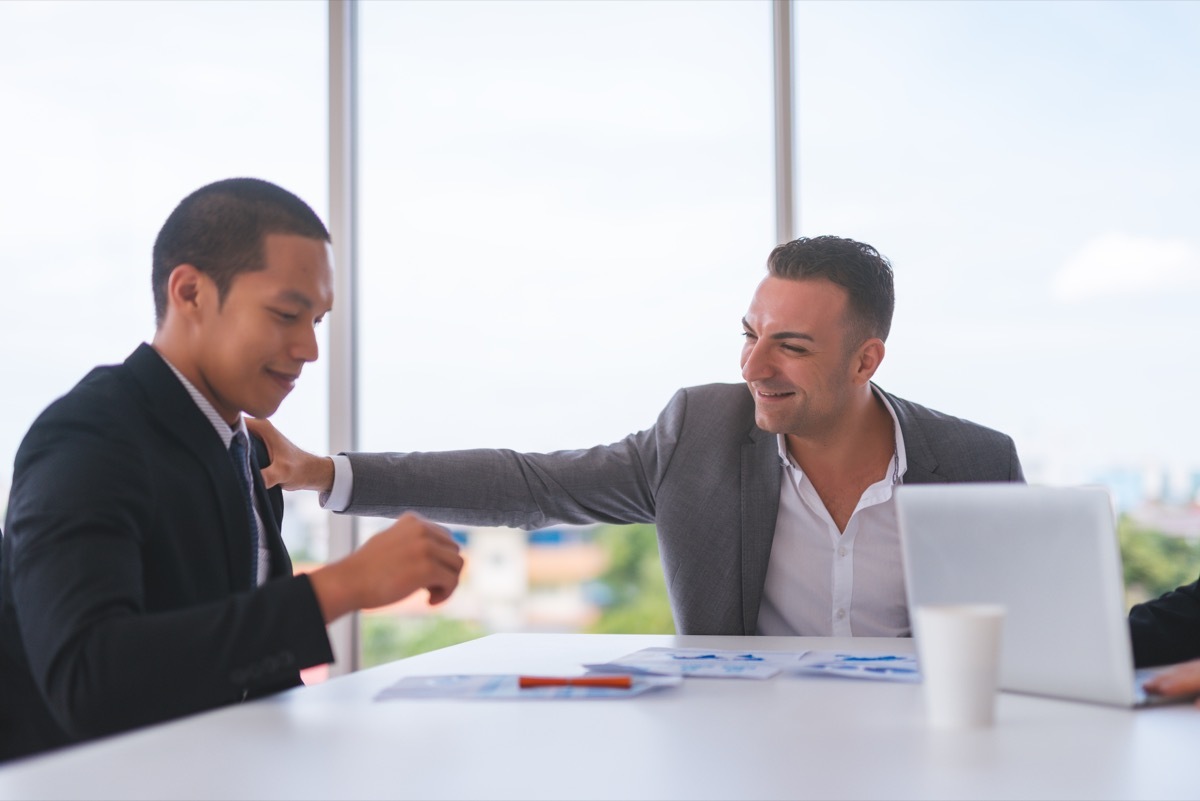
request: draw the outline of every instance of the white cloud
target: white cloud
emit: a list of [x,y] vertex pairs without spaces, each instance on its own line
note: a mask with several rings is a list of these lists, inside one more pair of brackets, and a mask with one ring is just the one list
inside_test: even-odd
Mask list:
[[1180,239],[1160,239],[1132,236],[1120,233],[1110,233],[1089,241],[1066,262],[1054,278],[1053,290],[1056,297],[1066,300],[1078,300],[1090,297],[1113,296],[1131,292],[1149,294],[1200,284],[1200,250],[1191,242]]

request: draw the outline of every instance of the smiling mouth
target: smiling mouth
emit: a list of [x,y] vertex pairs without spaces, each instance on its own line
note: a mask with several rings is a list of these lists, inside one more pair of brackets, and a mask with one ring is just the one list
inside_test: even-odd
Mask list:
[[767,399],[775,399],[787,397],[794,395],[795,393],[790,391],[784,392],[775,392],[756,389],[754,392],[755,396]]
[[281,373],[273,370],[267,369],[266,372],[277,381],[290,387],[293,386],[298,379],[300,374],[293,374]]

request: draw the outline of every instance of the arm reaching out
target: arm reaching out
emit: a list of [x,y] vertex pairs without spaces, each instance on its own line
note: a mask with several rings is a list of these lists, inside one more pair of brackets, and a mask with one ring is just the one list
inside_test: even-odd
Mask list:
[[459,548],[446,529],[411,513],[402,516],[390,527],[372,537],[352,554],[311,574],[310,579],[326,623],[330,623],[348,612],[379,607],[402,599],[422,588],[429,590],[430,603],[437,604],[446,600],[456,588],[463,563]]
[[333,486],[334,470],[332,460],[328,457],[319,457],[302,450],[285,437],[266,419],[251,418],[246,416],[246,425],[250,432],[263,440],[267,447],[271,463],[262,470],[262,477],[267,488],[280,484],[286,490],[315,490],[319,492],[329,492]]

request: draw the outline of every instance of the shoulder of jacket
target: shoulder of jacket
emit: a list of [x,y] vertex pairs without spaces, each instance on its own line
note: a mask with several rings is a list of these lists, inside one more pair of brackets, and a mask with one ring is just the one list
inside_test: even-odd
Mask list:
[[944,413],[896,396],[881,390],[891,404],[903,428],[907,425],[919,425],[923,430],[936,432],[951,429],[960,435],[974,435],[984,439],[995,439],[1012,440],[1007,434],[969,420]]

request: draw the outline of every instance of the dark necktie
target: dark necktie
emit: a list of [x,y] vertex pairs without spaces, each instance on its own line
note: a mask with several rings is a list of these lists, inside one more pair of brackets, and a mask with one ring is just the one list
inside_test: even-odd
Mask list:
[[248,455],[247,441],[243,432],[239,431],[234,434],[230,447],[230,452],[239,481],[251,534],[251,587],[257,586],[259,554],[259,536],[258,526],[253,504],[253,484]]

